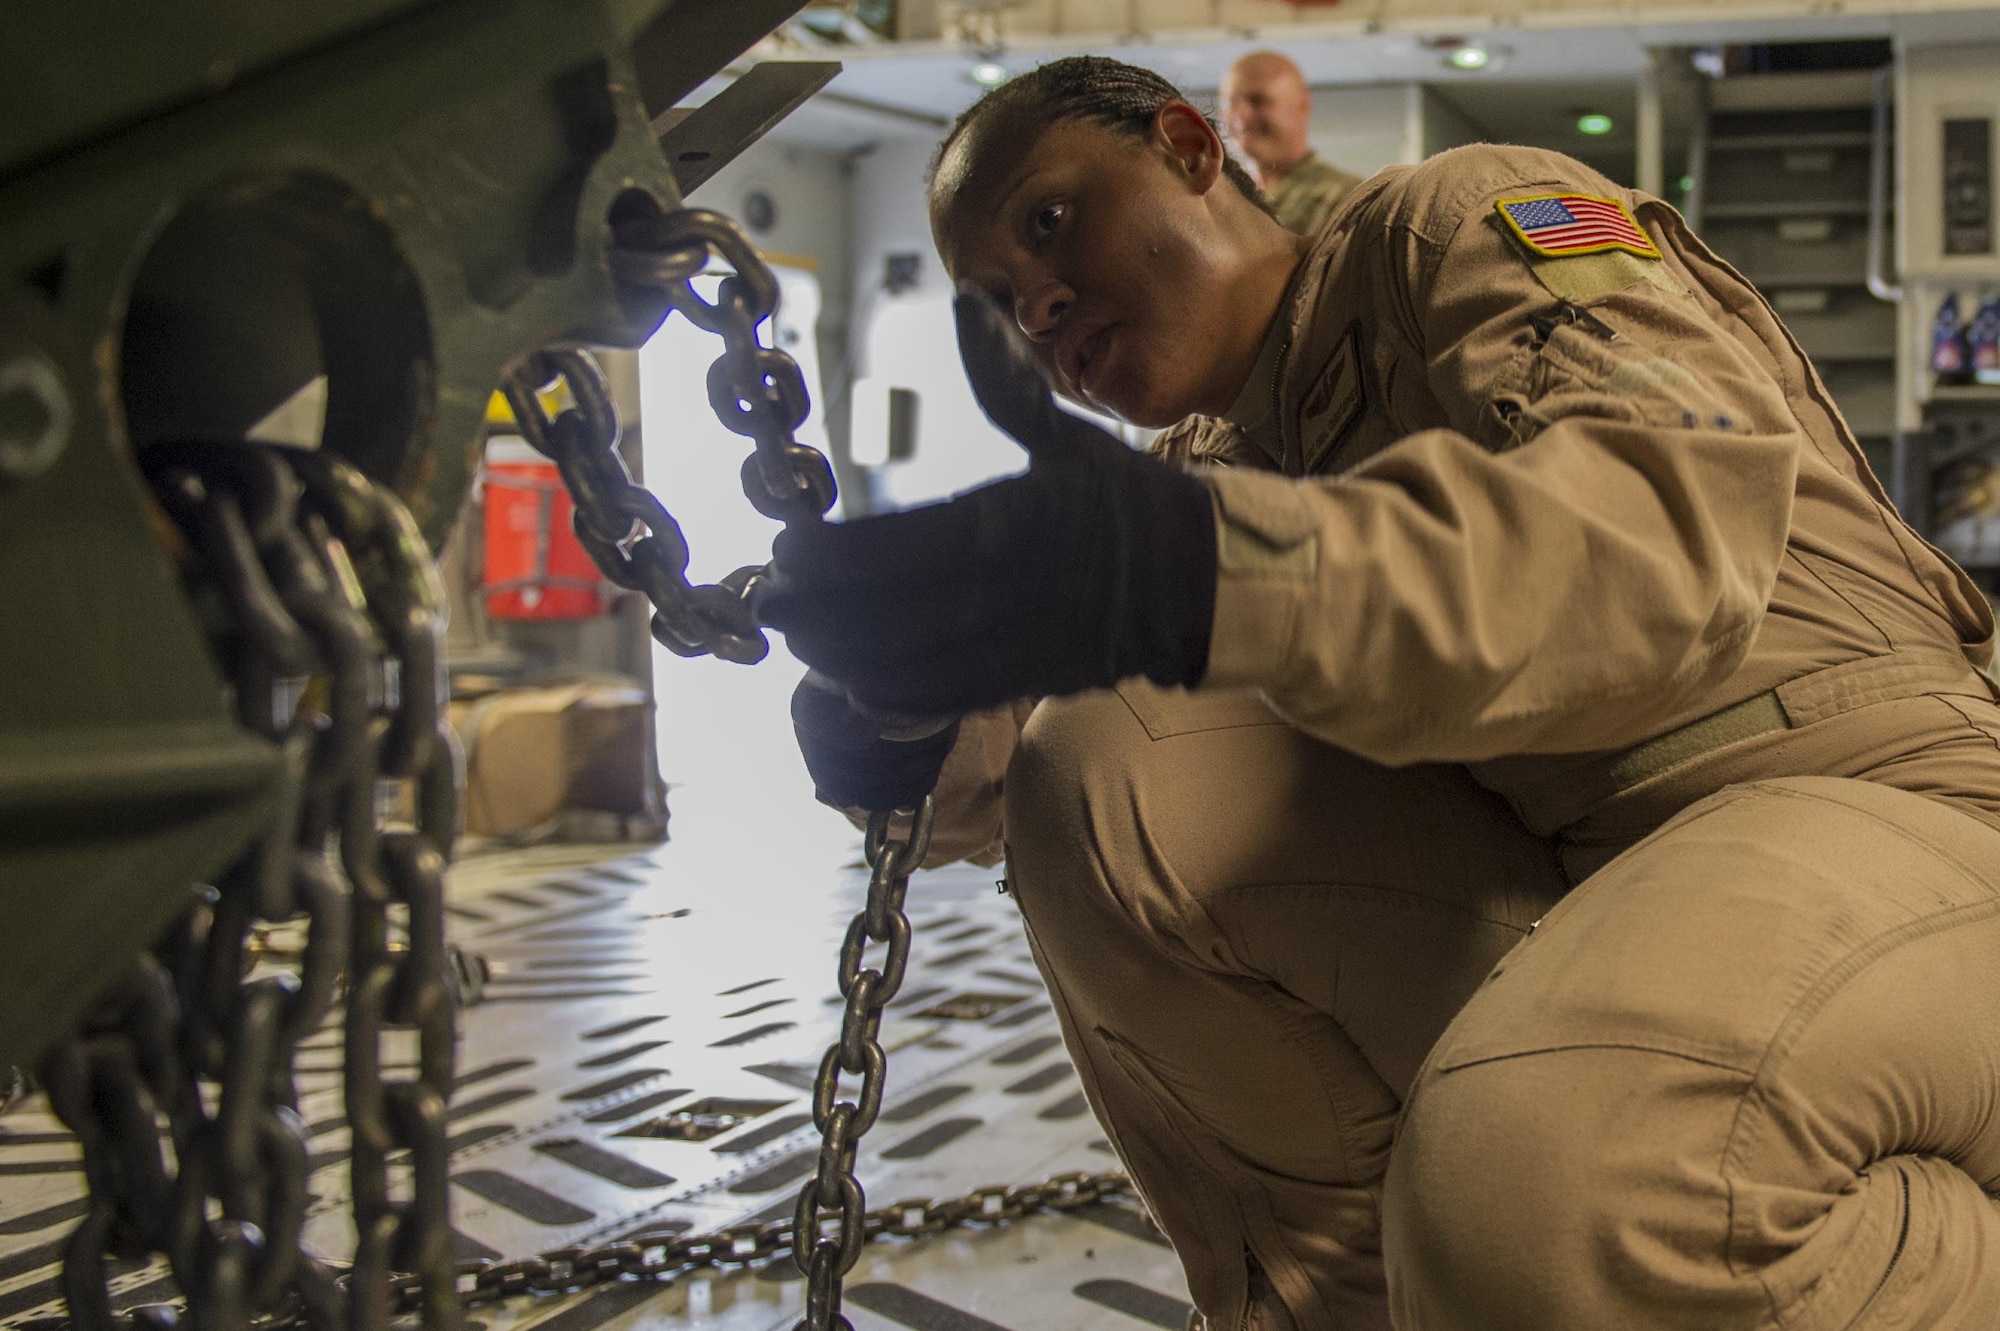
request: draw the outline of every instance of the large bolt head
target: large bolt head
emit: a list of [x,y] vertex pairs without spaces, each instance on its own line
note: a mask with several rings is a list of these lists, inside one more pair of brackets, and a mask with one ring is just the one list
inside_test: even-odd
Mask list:
[[0,363],[0,479],[27,480],[47,470],[59,458],[70,437],[73,416],[71,404],[58,370],[46,357],[28,353]]

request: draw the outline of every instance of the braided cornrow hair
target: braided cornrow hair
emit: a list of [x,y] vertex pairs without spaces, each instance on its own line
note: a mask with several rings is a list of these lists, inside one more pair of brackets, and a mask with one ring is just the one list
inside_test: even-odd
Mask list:
[[[985,94],[957,117],[932,160],[931,176],[953,143],[974,123],[994,113],[1010,109],[1028,110],[1045,126],[1069,120],[1083,120],[1141,137],[1149,133],[1158,110],[1170,101],[1188,100],[1174,84],[1152,70],[1106,57],[1086,55],[1059,59],[1042,65]],[[1232,155],[1224,154],[1223,172],[1242,194],[1270,215],[1271,207],[1246,169]]]

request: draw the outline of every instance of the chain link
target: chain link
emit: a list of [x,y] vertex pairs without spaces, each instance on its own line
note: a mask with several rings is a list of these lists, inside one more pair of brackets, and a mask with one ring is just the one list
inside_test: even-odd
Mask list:
[[[451,1331],[458,1325],[454,1238],[450,1227],[446,1119],[455,1055],[454,973],[444,942],[443,855],[456,831],[462,760],[444,712],[447,689],[443,648],[444,585],[416,523],[399,501],[349,466],[318,454],[300,454],[295,462],[331,551],[353,554],[347,566],[385,643],[384,702],[339,805],[336,840],[351,891],[352,915],[344,1037],[345,1097],[351,1140],[351,1196],[356,1244],[348,1290],[352,1331],[384,1331],[393,1312],[392,1286],[406,1273],[417,1275],[426,1328]],[[384,1037],[397,1029],[417,1032],[415,1076],[384,1078]],[[391,1190],[389,1155],[407,1151],[410,1178],[405,1196]],[[407,946],[391,951],[392,932],[399,926]]]
[[[730,1272],[785,1258],[793,1250],[795,1228],[790,1219],[729,1227],[706,1233],[634,1233],[594,1247],[572,1246],[517,1260],[472,1260],[457,1265],[456,1296],[466,1308],[518,1299],[554,1297],[617,1281],[641,1281],[667,1285],[705,1271]],[[1120,1171],[1060,1173],[1030,1184],[989,1186],[946,1197],[904,1199],[862,1214],[863,1245],[883,1239],[923,1240],[960,1228],[999,1227],[1036,1214],[1065,1215],[1104,1200],[1138,1200],[1128,1176]],[[186,1313],[180,1304],[155,1304],[126,1309],[115,1318],[120,1331],[149,1331],[172,1324]],[[423,1295],[416,1278],[398,1275],[388,1286],[398,1315],[421,1311]],[[16,1331],[71,1331],[72,1319],[58,1317],[23,1320]],[[307,1317],[296,1315],[259,1320],[258,1331],[283,1331],[311,1324]]]
[[[460,1269],[459,1296],[468,1307],[518,1298],[554,1296],[620,1280],[670,1283],[706,1270],[728,1271],[761,1265],[794,1250],[794,1223],[784,1220],[731,1227],[702,1234],[636,1234],[594,1247],[569,1247],[514,1261],[469,1262]],[[1032,1214],[1065,1214],[1105,1199],[1134,1197],[1131,1185],[1124,1173],[1076,1173],[1054,1176],[1034,1184],[983,1188],[953,1197],[908,1199],[861,1215],[862,1244],[884,1238],[925,1239],[955,1228],[1006,1224]]]
[[[441,582],[412,520],[395,498],[335,460],[256,444],[150,447],[141,459],[157,497],[187,543],[187,585],[228,675],[240,723],[276,746],[281,759],[265,830],[46,1058],[40,1072],[52,1105],[82,1143],[90,1207],[65,1247],[62,1287],[73,1326],[89,1331],[162,1320],[166,1313],[113,1314],[105,1259],[164,1253],[197,1327],[225,1331],[276,1319],[324,1330],[379,1331],[388,1323],[391,1267],[419,1272],[428,1326],[456,1326],[451,1235],[445,1212],[443,1105],[450,1086],[454,1019],[443,951],[441,870],[455,821],[456,757],[442,714]],[[302,1247],[309,1163],[293,1068],[297,1046],[334,1008],[346,980],[347,1098],[355,1145],[351,1166],[361,1253],[380,1256],[344,1272]],[[383,1083],[379,1041],[396,1026],[418,1029],[420,1073],[408,1082]],[[255,942],[272,925],[303,920],[304,943],[279,966]],[[391,1199],[386,1155],[407,1150],[414,1174],[407,1199]],[[382,826],[377,813],[401,787],[414,816]]]
[[[607,580],[645,595],[654,607],[650,628],[657,641],[682,657],[709,654],[744,665],[763,660],[769,644],[750,604],[761,567],[740,568],[715,584],[693,586],[686,578],[690,552],[678,524],[657,497],[634,482],[617,451],[620,424],[602,374],[588,353],[578,348],[552,348],[525,359],[502,386],[523,439],[555,462],[575,505],[575,533]],[[833,473],[823,454],[795,439],[811,405],[802,371],[790,354],[760,344],[757,330],[776,311],[779,289],[775,276],[733,222],[713,212],[689,208],[657,218],[616,223],[610,257],[613,275],[626,284],[655,288],[696,326],[722,337],[724,350],[707,375],[711,406],[726,427],[755,444],[741,472],[745,493],[759,513],[784,522],[818,520],[837,497]],[[715,256],[732,268],[712,301],[697,293],[693,282]],[[540,394],[560,382],[571,402],[551,416]]]
[[[924,863],[935,815],[935,798],[927,795],[916,809],[905,836],[891,835],[892,812],[880,810],[869,815],[864,845],[870,876],[865,905],[852,921],[840,948],[837,981],[844,1004],[841,1034],[825,1053],[814,1081],[812,1114],[823,1139],[815,1173],[803,1184],[795,1207],[793,1259],[808,1280],[805,1314],[796,1331],[852,1331],[841,1310],[841,1280],[855,1264],[867,1236],[865,1194],[853,1171],[859,1142],[878,1117],[886,1086],[887,1056],[878,1038],[883,1012],[900,987],[909,963],[913,928],[903,908],[910,874]],[[861,1078],[853,1099],[841,1098],[842,1074]],[[878,967],[863,966],[870,943],[885,945]]]

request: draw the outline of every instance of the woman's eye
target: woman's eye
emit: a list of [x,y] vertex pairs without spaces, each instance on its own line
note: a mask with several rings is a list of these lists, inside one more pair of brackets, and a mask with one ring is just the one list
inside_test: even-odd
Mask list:
[[1032,227],[1037,237],[1047,237],[1057,229],[1066,215],[1068,207],[1064,204],[1049,204],[1036,211],[1032,220]]

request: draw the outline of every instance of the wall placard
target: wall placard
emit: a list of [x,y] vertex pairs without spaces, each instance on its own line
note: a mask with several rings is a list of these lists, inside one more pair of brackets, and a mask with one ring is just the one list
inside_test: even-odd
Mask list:
[[1992,157],[1992,122],[1990,117],[1945,119],[1942,123],[1943,251],[1947,255],[1986,255],[1994,252]]

